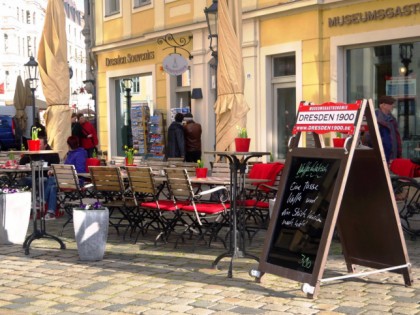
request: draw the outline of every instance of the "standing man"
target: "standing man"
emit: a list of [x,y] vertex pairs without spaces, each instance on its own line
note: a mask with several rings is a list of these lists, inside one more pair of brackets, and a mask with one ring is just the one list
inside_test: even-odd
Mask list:
[[185,147],[184,132],[183,128],[182,123],[184,116],[182,113],[177,113],[175,116],[175,121],[171,123],[168,129],[168,141],[167,154],[167,158],[178,157],[185,157]]
[[201,139],[202,129],[200,124],[195,122],[191,113],[187,113],[184,117],[184,121],[187,123],[184,126],[185,148],[186,153],[185,154],[185,158],[186,162],[197,162],[197,160],[201,160]]
[[81,130],[83,135],[80,139],[80,146],[84,148],[87,152],[89,157],[90,159],[93,155],[94,150],[96,150],[96,146],[98,145],[98,140],[96,131],[94,127],[83,115],[84,114],[79,114],[77,115],[78,119],[79,124],[80,122]]
[[398,123],[396,119],[392,114],[394,106],[395,99],[390,96],[381,96],[379,99],[379,108],[375,112],[377,119],[380,134],[387,162],[389,163],[393,160],[397,158],[401,158],[402,154],[402,150],[401,139],[400,134],[398,128]]

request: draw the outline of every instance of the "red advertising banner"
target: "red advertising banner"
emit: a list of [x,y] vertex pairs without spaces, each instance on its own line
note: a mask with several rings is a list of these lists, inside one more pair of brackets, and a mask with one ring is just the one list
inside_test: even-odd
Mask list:
[[311,105],[301,101],[299,107],[296,122],[293,129],[293,134],[300,132],[314,132],[320,134],[331,132],[338,132],[350,134],[354,133],[355,124],[361,104],[361,101],[357,101],[355,104],[335,103],[330,102],[319,105]]

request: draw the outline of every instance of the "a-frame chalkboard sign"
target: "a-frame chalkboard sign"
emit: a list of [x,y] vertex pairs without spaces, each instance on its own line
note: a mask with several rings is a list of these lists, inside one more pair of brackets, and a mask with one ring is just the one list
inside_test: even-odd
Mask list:
[[[293,136],[289,143],[289,148],[265,242],[258,269],[250,272],[258,282],[264,273],[274,274],[303,283],[302,290],[310,297],[315,297],[319,290],[322,282],[386,271],[390,271],[402,274],[406,286],[410,286],[412,282],[411,270],[402,229],[378,130],[372,101],[362,100],[354,104],[328,103],[317,105],[300,104]],[[336,226],[338,232],[349,274],[339,277],[322,279],[330,245]],[[343,132],[348,134],[344,148],[324,148],[322,134],[326,132]],[[372,148],[360,146],[359,137],[364,115],[371,136]],[[313,132],[315,140],[315,148],[299,147],[300,132]],[[361,274],[355,274],[354,265],[370,267],[374,270]]]

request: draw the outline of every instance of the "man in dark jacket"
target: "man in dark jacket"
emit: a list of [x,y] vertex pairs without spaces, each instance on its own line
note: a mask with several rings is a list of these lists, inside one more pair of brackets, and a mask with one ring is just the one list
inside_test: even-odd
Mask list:
[[[378,125],[386,160],[389,164],[393,160],[397,158],[401,158],[402,154],[402,147],[400,134],[398,128],[398,123],[396,119],[392,114],[392,112],[395,100],[393,97],[384,95],[379,98],[379,108],[375,110]],[[366,137],[366,143],[368,146],[372,146],[371,141],[371,137],[368,132],[365,137]]]
[[379,100],[379,108],[376,112],[377,119],[381,136],[386,159],[389,162],[397,158],[401,158],[402,154],[402,149],[401,140],[398,128],[398,124],[396,118],[392,114],[393,107],[395,99],[389,96],[382,96]]
[[185,148],[186,153],[185,154],[185,158],[186,162],[197,162],[197,160],[201,160],[201,139],[202,129],[200,124],[195,122],[191,113],[187,113],[184,117],[184,121],[187,123],[184,126]]
[[167,156],[168,158],[177,157],[185,157],[185,147],[184,132],[182,124],[183,119],[184,115],[178,112],[175,116],[175,121],[171,123],[168,129],[168,137]]

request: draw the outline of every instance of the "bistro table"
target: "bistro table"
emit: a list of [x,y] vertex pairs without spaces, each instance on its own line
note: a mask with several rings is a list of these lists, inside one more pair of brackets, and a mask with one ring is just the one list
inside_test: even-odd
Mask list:
[[[31,161],[30,165],[32,176],[32,208],[33,230],[32,234],[27,237],[23,243],[23,247],[25,251],[25,255],[29,255],[29,249],[32,242],[37,239],[48,238],[55,240],[60,244],[60,249],[65,249],[66,247],[62,240],[57,237],[47,233],[46,230],[45,217],[44,210],[45,206],[44,197],[44,183],[43,181],[44,177],[43,173],[47,168],[43,167],[43,162],[40,155],[57,154],[57,151],[49,150],[41,150],[37,151],[17,151],[15,152],[29,156]],[[40,223],[38,229],[38,220],[36,208],[36,204],[37,194],[40,202]]]
[[238,152],[216,151],[203,152],[209,155],[217,155],[222,157],[226,157],[229,162],[230,168],[230,177],[231,209],[230,232],[231,234],[228,251],[218,256],[211,265],[216,269],[218,264],[224,257],[231,257],[228,272],[228,277],[232,279],[233,273],[233,262],[234,258],[251,258],[259,262],[259,258],[246,252],[244,229],[245,229],[244,214],[243,208],[240,205],[238,209],[237,197],[239,192],[239,197],[240,199],[244,190],[245,176],[245,172],[248,160],[254,157],[261,157],[265,155],[270,155],[270,152]]
[[0,175],[6,175],[7,179],[7,185],[12,186],[16,183],[15,182],[17,175],[22,174],[28,174],[32,171],[30,166],[22,165],[13,166],[9,166],[1,165],[0,168]]

